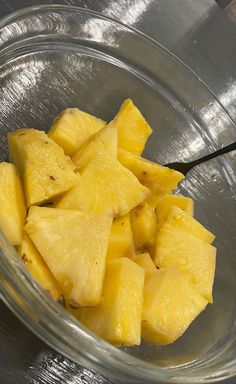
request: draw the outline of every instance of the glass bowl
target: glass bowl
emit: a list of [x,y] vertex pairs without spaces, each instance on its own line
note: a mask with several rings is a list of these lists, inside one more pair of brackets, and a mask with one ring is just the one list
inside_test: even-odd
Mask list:
[[[236,127],[220,104],[197,76],[178,59],[157,43],[143,34],[118,22],[91,11],[70,6],[44,5],[19,11],[0,21],[0,161],[7,158],[7,132],[20,127],[30,127],[47,130],[56,115],[66,107],[79,107],[107,120],[113,117],[122,101],[128,97],[132,98],[150,123],[154,132],[145,149],[145,156],[163,164],[178,160],[189,161],[236,139]],[[190,327],[183,337],[172,345],[161,347],[146,345],[134,348],[115,348],[97,337],[80,324],[59,305],[48,298],[25,269],[13,248],[0,234],[0,295],[6,304],[30,329],[51,346],[74,361],[115,378],[136,383],[189,383],[216,382],[232,376],[236,373],[236,324],[235,320],[236,306],[236,202],[235,153],[216,159],[194,169],[181,184],[179,191],[193,197],[196,202],[196,214],[198,219],[215,233],[218,252],[216,278],[214,289],[214,304],[208,306],[206,310]]]

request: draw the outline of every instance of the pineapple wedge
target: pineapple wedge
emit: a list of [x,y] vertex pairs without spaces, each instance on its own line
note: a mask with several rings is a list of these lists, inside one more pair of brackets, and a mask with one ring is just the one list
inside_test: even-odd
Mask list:
[[133,235],[131,227],[130,218],[130,214],[119,217],[113,220],[109,242],[108,250],[107,255],[107,261],[113,258],[120,257],[133,257],[135,253],[134,250]]
[[134,256],[132,260],[137,264],[143,268],[144,268],[145,272],[145,278],[150,275],[157,270],[157,269],[152,259],[148,253],[142,253],[144,254],[139,254],[135,256]]
[[179,172],[157,164],[149,161],[143,158],[125,150],[120,148],[118,151],[118,160],[134,174],[139,180],[142,184],[146,186],[151,190],[151,194],[147,201],[152,207],[156,207],[160,198],[172,192],[176,188],[178,184],[185,176]]
[[14,165],[4,162],[0,163],[0,184],[1,188],[0,197],[0,227],[4,234],[10,242],[14,245],[19,245],[22,240],[23,226],[25,221],[26,213],[23,191],[17,170]]
[[115,117],[110,124],[115,124],[117,128],[118,132],[118,143],[119,147],[123,148],[138,155],[142,154],[146,142],[148,138],[152,132],[151,128],[141,113],[138,109],[133,103],[131,99],[126,99],[121,106],[119,111]]
[[213,241],[215,237],[213,233],[212,233],[208,230],[196,220],[192,217],[190,216],[181,209],[175,206],[172,206],[166,219],[165,222],[170,224],[177,229],[190,233],[211,244]]
[[68,192],[56,203],[56,207],[64,209],[73,209],[85,211],[90,211],[107,214],[113,217],[126,215],[128,212],[147,198],[150,190],[139,183],[138,179],[128,170],[120,164],[118,160],[111,157],[104,148],[94,155],[94,156],[82,173],[80,181],[77,187],[73,188]]
[[201,295],[211,303],[213,302],[212,293],[215,272],[216,252],[216,248],[190,233],[188,233],[177,228],[170,224],[166,223],[161,228],[157,235],[155,249],[155,254],[154,261],[157,266],[161,268],[165,267],[174,266],[187,277],[190,283],[198,290]]
[[183,274],[179,272],[176,268],[170,267],[157,270],[145,278],[144,297],[142,319],[142,337],[145,342],[163,345],[172,343],[178,339],[185,331],[196,317],[205,309],[207,302],[188,281]]
[[25,231],[23,234],[23,239],[21,245],[17,248],[18,252],[21,257],[23,262],[26,266],[29,271],[42,287],[45,291],[49,293],[52,298],[57,301],[60,297],[62,293],[61,289],[45,263],[42,257]]
[[111,217],[96,214],[42,207],[31,207],[29,212],[25,229],[39,251],[61,288],[65,298],[72,307],[76,307],[80,305],[89,306],[98,305],[100,301],[104,276],[106,256],[108,244],[112,221]]
[[9,151],[9,159],[18,169],[23,181],[27,204],[27,207],[45,202],[67,190],[75,184],[77,180],[77,176],[74,172],[75,167],[69,157],[65,156],[63,150],[52,140],[44,132],[33,129],[20,129],[13,132],[8,135]]
[[112,343],[116,344],[139,345],[141,340],[141,321],[143,297],[144,279],[144,270],[128,258],[118,258],[109,261],[107,265],[103,288],[102,299],[99,306],[91,308],[81,308],[73,312],[82,323],[99,336]]
[[194,203],[192,199],[188,197],[176,195],[167,195],[161,199],[160,200],[157,205],[156,209],[157,223],[159,229],[163,224],[172,206],[176,206],[183,210],[185,212],[190,216],[193,217],[194,213]]
[[153,209],[146,202],[134,208],[131,212],[131,225],[133,234],[135,249],[137,253],[150,252],[152,251],[153,246],[155,239],[157,228],[157,222],[155,213]]
[[107,151],[112,157],[117,158],[118,142],[117,129],[115,125],[107,125],[89,139],[81,146],[79,150],[72,158],[73,163],[74,163],[79,171],[83,171],[86,167],[95,154],[100,150],[103,145]]
[[55,119],[51,128],[48,133],[49,137],[62,147],[66,155],[71,155],[76,152],[83,143],[91,136],[97,132],[105,126],[106,122],[77,108],[69,108],[64,111]]

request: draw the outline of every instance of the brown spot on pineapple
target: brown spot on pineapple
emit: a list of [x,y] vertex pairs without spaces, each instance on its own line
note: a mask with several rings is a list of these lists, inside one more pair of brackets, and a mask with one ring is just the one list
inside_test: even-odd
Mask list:
[[68,304],[72,309],[76,309],[80,306],[78,304],[72,301],[68,302]]
[[28,263],[32,263],[33,262],[29,259],[28,258],[26,254],[24,253],[23,252],[22,259],[23,262],[26,266]]
[[54,181],[56,180],[54,176],[50,175],[50,179]]

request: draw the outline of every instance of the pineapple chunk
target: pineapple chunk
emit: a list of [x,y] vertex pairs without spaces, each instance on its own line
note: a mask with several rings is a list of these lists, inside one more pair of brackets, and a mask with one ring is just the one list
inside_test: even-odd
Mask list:
[[119,147],[123,148],[138,155],[142,153],[146,143],[147,139],[152,132],[151,128],[141,113],[138,109],[133,103],[131,99],[126,99],[121,106],[120,110],[110,124],[115,124],[117,128],[118,132],[118,143]]
[[214,235],[196,220],[192,217],[187,214],[181,209],[175,206],[172,206],[166,219],[165,222],[170,224],[177,229],[190,233],[211,244],[213,241],[215,237]]
[[69,108],[64,111],[55,119],[51,128],[48,133],[49,137],[55,141],[59,145],[64,149],[65,154],[70,155],[76,152],[83,143],[91,136],[97,132],[104,127],[106,123],[104,121],[77,108]]
[[25,231],[23,234],[23,239],[21,245],[17,248],[22,260],[26,266],[29,271],[42,287],[45,291],[49,293],[55,300],[59,299],[62,293],[62,292],[55,279],[48,268],[44,261],[42,257],[26,233]]
[[128,170],[120,164],[118,160],[111,157],[104,148],[96,154],[82,173],[80,182],[79,182],[77,187],[73,188],[60,199],[56,204],[57,208],[68,209],[76,209],[84,211],[90,211],[107,214],[113,217],[126,215],[129,211],[146,199],[149,193],[148,189],[139,183],[138,179]]
[[112,157],[117,158],[118,143],[117,130],[116,125],[107,125],[84,143],[72,158],[73,163],[76,165],[79,171],[83,171],[86,167],[95,154],[100,150],[103,145],[107,151]]
[[145,278],[157,270],[157,269],[152,259],[148,253],[142,253],[144,254],[139,254],[135,256],[134,256],[132,260],[137,264],[143,268],[144,268],[145,272]]
[[25,221],[26,212],[23,192],[21,184],[17,170],[14,165],[4,162],[0,164],[0,184],[1,188],[0,195],[0,227],[4,234],[10,242],[14,245],[18,245],[21,243],[22,239],[23,226]]
[[212,293],[215,272],[216,248],[190,233],[185,232],[167,223],[160,230],[157,235],[156,242],[155,256],[154,261],[157,266],[161,268],[165,267],[174,266],[187,277],[189,281],[199,292],[199,293],[211,303],[213,302]]
[[118,258],[109,261],[107,265],[102,296],[102,300],[99,306],[91,308],[79,308],[77,312],[76,316],[82,323],[99,336],[112,343],[118,344],[135,345],[139,345],[141,337],[141,321],[143,297],[144,279],[144,270],[128,258]]
[[160,198],[172,192],[176,188],[178,184],[184,177],[184,175],[176,171],[149,161],[141,157],[134,154],[123,149],[118,149],[118,160],[126,167],[137,177],[142,184],[146,186],[151,190],[151,194],[147,201],[152,207],[156,207],[157,204]]
[[175,195],[167,195],[161,199],[160,200],[156,208],[157,224],[159,229],[163,224],[172,206],[176,206],[183,210],[185,212],[192,217],[193,217],[194,213],[194,203],[192,199],[188,197]]
[[114,218],[112,226],[109,243],[107,255],[107,260],[118,257],[133,257],[135,253],[134,252],[133,234],[132,232],[130,220],[130,214],[128,214],[115,219]]
[[73,170],[75,167],[69,157],[65,156],[63,150],[52,140],[44,132],[33,129],[20,129],[13,132],[8,135],[9,149],[9,157],[11,162],[15,164],[19,171],[23,181],[26,196],[27,206],[39,204],[43,203],[69,189],[77,181],[77,177]]
[[137,253],[149,252],[152,251],[157,229],[157,225],[156,216],[154,211],[147,203],[143,203],[135,208],[131,211],[131,225],[133,233],[134,242],[135,248]]
[[172,343],[178,339],[185,331],[196,317],[205,309],[207,302],[188,281],[176,268],[171,267],[158,270],[146,277],[144,289],[144,298],[142,320],[142,337],[145,342],[163,345]]
[[42,207],[31,207],[29,212],[25,229],[39,251],[61,288],[65,298],[71,306],[76,307],[80,305],[88,306],[97,305],[100,301],[105,268],[105,262],[112,220],[110,217],[96,214]]

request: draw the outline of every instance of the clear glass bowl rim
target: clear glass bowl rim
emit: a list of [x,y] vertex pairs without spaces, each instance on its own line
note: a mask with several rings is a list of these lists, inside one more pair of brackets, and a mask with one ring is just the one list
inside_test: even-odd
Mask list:
[[[83,364],[89,368],[96,369],[103,373],[112,375],[130,381],[150,383],[189,383],[216,382],[234,376],[236,372],[236,357],[230,364],[223,369],[213,371],[209,369],[204,370],[205,363],[214,363],[215,355],[209,356],[207,362],[201,361],[192,362],[186,365],[170,368],[160,368],[135,357],[131,356],[107,343],[99,338],[80,324],[67,312],[60,306],[52,301],[41,289],[37,283],[29,274],[23,264],[19,263],[19,257],[16,251],[7,241],[0,231],[0,289],[1,297],[5,303],[16,316],[29,328],[50,346],[79,364]],[[0,20],[0,28],[6,27],[10,23],[17,21],[19,17],[29,16],[37,12],[51,10],[84,13],[102,19],[110,21],[134,33],[141,38],[167,53],[172,59],[177,61],[193,77],[201,82],[202,86],[215,100],[229,120],[234,123],[207,85],[184,63],[167,49],[150,37],[132,27],[127,26],[121,22],[92,10],[70,5],[47,4],[24,8],[10,14]],[[0,51],[0,56],[11,47],[11,45]],[[203,368],[202,372],[195,371],[201,364]]]

